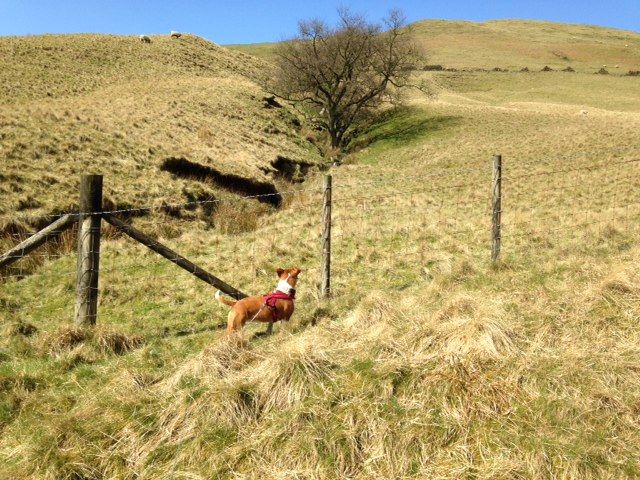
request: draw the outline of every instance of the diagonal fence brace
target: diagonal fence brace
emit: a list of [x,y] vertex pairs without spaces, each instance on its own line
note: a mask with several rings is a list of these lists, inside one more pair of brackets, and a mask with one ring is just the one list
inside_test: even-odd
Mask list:
[[28,238],[8,251],[4,254],[0,256],[0,268],[5,268],[22,258],[49,240],[57,236],[72,226],[77,221],[78,215],[72,214],[66,214],[61,217],[43,229]]
[[215,287],[230,296],[238,300],[247,297],[246,294],[234,288],[190,261],[176,252],[163,245],[151,237],[138,230],[109,213],[103,213],[103,219],[133,239],[146,246],[150,249],[207,283]]

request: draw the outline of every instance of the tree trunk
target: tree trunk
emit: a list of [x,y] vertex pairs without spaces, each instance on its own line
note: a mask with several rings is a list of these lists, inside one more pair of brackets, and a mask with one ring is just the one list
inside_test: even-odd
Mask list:
[[339,148],[341,142],[339,136],[339,132],[333,131],[329,131],[331,139],[331,147],[334,148]]
[[330,136],[331,142],[331,147],[335,149],[343,147],[342,146],[343,128],[341,120],[337,114],[329,110],[328,132]]

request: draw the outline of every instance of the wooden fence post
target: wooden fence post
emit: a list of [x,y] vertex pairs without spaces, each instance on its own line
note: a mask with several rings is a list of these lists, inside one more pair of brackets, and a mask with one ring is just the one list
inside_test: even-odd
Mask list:
[[76,295],[75,323],[80,326],[92,326],[96,324],[97,312],[100,242],[100,232],[102,204],[102,193],[103,179],[102,175],[83,175],[81,178],[78,229],[78,249]]
[[321,283],[320,298],[327,298],[330,296],[331,262],[331,214],[332,192],[332,179],[331,175],[325,175],[323,183],[323,218],[322,249]]
[[494,264],[500,259],[501,241],[501,202],[502,180],[502,155],[495,155],[493,158],[493,170],[492,193],[492,242],[491,259]]

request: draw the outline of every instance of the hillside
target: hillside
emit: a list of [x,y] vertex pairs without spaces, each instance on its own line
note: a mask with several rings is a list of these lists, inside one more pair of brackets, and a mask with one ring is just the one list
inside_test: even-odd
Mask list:
[[[594,73],[604,65],[613,73],[625,74],[630,70],[640,70],[640,33],[590,26],[533,21],[491,21],[482,23],[454,21],[425,20],[410,25],[417,44],[424,49],[427,56],[427,64],[459,69],[509,69],[518,71],[526,66],[531,70],[539,70],[546,66],[556,69],[571,67],[578,71]],[[230,45],[229,48],[265,59],[272,58],[275,43]]]
[[426,21],[413,24],[415,38],[427,50],[429,64],[439,64],[451,68],[480,68],[491,69],[496,67],[517,70],[526,67],[532,70],[539,70],[546,66],[556,69],[571,67],[577,71],[595,73],[605,64],[611,73],[625,74],[630,70],[638,70],[640,63],[640,33],[590,26],[560,24],[530,21],[492,21],[484,23],[433,21]]
[[[416,79],[431,83],[432,95],[408,90],[404,107],[387,111],[359,139],[341,166],[329,169],[333,177],[332,300],[318,299],[321,245],[321,178],[313,171],[302,184],[284,186],[282,208],[269,210],[252,228],[230,234],[196,224],[171,224],[157,211],[144,220],[161,232],[162,241],[250,295],[268,292],[275,286],[275,267],[296,265],[302,269],[292,322],[275,326],[275,334],[265,337],[263,325],[247,324],[242,348],[224,336],[227,309],[214,301],[212,288],[126,238],[105,235],[101,255],[98,328],[88,331],[73,327],[75,255],[43,251],[31,275],[22,275],[21,264],[0,282],[0,477],[23,479],[399,479],[630,479],[640,477],[640,212],[639,77],[593,75],[586,64],[581,72],[416,72]],[[503,154],[502,257],[496,265],[490,262],[492,155]],[[577,27],[558,26],[548,36],[569,38]],[[243,204],[229,195],[223,213],[232,216]],[[501,55],[486,47],[487,69]],[[506,22],[534,32],[536,23]]]
[[192,36],[176,39],[154,36],[150,44],[140,42],[136,37],[72,35],[16,38],[0,37],[0,56],[4,59],[0,77],[0,155],[3,159],[0,189],[0,230],[8,225],[37,224],[40,215],[75,209],[79,174],[89,171],[105,174],[105,194],[107,203],[116,208],[165,203],[182,203],[198,199],[276,192],[275,180],[282,177],[282,163],[291,170],[297,163],[312,164],[319,160],[314,147],[300,137],[298,119],[284,108],[266,108],[257,79],[266,67],[260,61]]

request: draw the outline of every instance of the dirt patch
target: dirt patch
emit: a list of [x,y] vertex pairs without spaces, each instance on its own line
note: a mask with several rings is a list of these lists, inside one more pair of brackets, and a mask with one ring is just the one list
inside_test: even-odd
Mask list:
[[160,168],[162,170],[173,174],[182,178],[192,179],[212,183],[225,190],[245,196],[256,196],[257,200],[263,203],[267,203],[275,207],[279,207],[282,202],[282,198],[274,185],[270,183],[253,180],[236,175],[223,173],[213,168],[190,161],[184,158],[178,158],[172,157],[164,160]]

